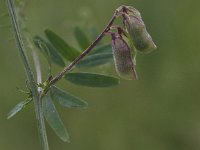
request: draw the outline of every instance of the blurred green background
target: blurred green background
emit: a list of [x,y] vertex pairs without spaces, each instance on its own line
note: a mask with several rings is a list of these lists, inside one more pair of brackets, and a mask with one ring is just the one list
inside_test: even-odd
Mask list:
[[[100,31],[102,30],[117,7],[122,4],[133,6],[140,10],[149,31],[158,47],[158,50],[148,55],[139,54],[137,58],[137,70],[139,77],[139,81],[131,81],[121,80],[120,86],[106,89],[98,88],[88,88],[73,85],[63,80],[59,83],[61,87],[86,100],[89,104],[89,108],[86,110],[67,109],[57,106],[63,120],[69,131],[71,138],[71,144],[64,143],[58,139],[49,127],[47,126],[49,141],[51,150],[158,150],[200,150],[200,91],[200,28],[199,9],[200,1],[196,0],[184,0],[180,1],[170,0],[97,0],[76,0],[72,1],[66,0],[31,0],[25,11],[27,18],[27,25],[30,32],[34,35],[38,34],[43,36],[43,29],[50,28],[76,47],[78,46],[73,36],[73,28],[79,25],[82,29],[94,26]],[[12,40],[12,31],[8,28],[0,28],[0,108],[0,150],[35,150],[40,149],[34,112],[33,105],[28,106],[25,110],[10,120],[6,120],[6,116],[9,111],[15,104],[24,99],[24,95],[17,91],[16,87],[25,88],[25,77],[23,67],[14,40]],[[0,14],[7,11],[6,8],[5,0],[0,0]],[[113,65],[102,68],[97,68],[96,71],[101,72],[105,72],[113,70]],[[9,18],[0,18],[0,25],[9,24]],[[61,68],[56,68],[55,72],[61,70]]]

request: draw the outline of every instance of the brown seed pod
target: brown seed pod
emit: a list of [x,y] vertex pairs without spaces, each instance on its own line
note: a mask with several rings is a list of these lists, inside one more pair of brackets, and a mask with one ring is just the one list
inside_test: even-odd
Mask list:
[[124,19],[124,23],[128,33],[133,41],[134,44],[137,50],[142,51],[140,52],[148,53],[157,48],[152,39],[149,33],[147,32],[146,27],[138,10],[132,7],[128,6],[125,8],[127,8],[125,14],[123,15]]
[[132,48],[134,47],[129,46],[127,42],[118,34],[112,34],[112,42],[113,54],[115,66],[117,72],[120,77],[127,79],[131,79],[136,80],[137,78],[137,74],[135,68],[135,64],[133,62],[133,54],[135,54],[134,48],[133,50]]

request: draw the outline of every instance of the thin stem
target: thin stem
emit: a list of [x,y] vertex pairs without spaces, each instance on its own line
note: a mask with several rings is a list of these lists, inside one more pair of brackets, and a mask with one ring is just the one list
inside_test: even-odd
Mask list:
[[8,7],[10,16],[11,17],[11,21],[14,32],[15,37],[19,51],[25,68],[25,71],[27,75],[27,77],[30,83],[29,83],[32,88],[35,88],[35,85],[32,71],[31,70],[28,59],[26,55],[24,46],[20,32],[17,22],[16,18],[16,14],[14,9],[14,5],[12,0],[7,0]]
[[[39,116],[40,124],[37,125],[39,125],[41,129],[42,135],[41,141],[44,141],[45,145],[45,148],[43,149],[48,150],[49,148],[48,141],[46,131],[44,119],[43,115],[42,106],[42,96],[41,98],[42,88],[40,87],[38,87],[38,93],[40,93],[39,99],[40,99],[38,103],[36,104],[39,106],[37,106],[39,114]],[[42,79],[41,72],[40,62],[37,54],[33,49],[33,47],[31,47],[33,56],[33,59],[35,67],[37,79],[37,83],[40,84],[38,83],[42,83]]]
[[[37,79],[37,83],[39,84],[42,83],[41,70],[39,59],[37,53],[34,51],[32,51],[33,59],[35,67]],[[38,87],[38,92],[41,92],[42,90],[42,88],[40,87]]]
[[63,71],[62,71],[53,78],[50,81],[48,85],[48,87],[49,87],[54,84],[58,81],[66,74],[72,70],[75,66],[75,65],[79,63],[81,59],[82,59],[97,45],[110,29],[110,28],[112,25],[117,16],[118,11],[116,10],[109,22],[104,29],[92,44],[85,50],[83,52],[80,56],[76,58],[73,62],[63,69]]
[[[45,124],[43,115],[42,106],[41,96],[42,88],[40,87],[38,87],[38,93],[40,93],[40,99],[38,103],[36,104],[39,106],[37,106],[39,114],[39,116],[40,124],[37,125],[39,125],[41,129],[42,135],[41,141],[46,141],[43,143],[46,143],[45,148],[45,150],[48,150],[49,149],[48,140],[47,138]],[[39,83],[37,84],[42,83],[41,70],[39,59],[37,53],[34,51],[32,51],[34,63],[35,65],[36,74],[37,78],[37,83]]]
[[35,108],[36,117],[38,124],[38,128],[40,137],[42,140],[42,144],[43,150],[49,150],[48,144],[45,133],[45,126],[41,109],[41,103],[40,96],[38,92],[37,86],[35,82],[33,74],[29,63],[28,58],[26,55],[26,53],[23,41],[21,35],[19,27],[16,19],[16,15],[14,7],[14,4],[12,0],[7,0],[8,10],[10,15],[12,26],[17,44],[19,51],[24,67],[30,88],[32,92]]

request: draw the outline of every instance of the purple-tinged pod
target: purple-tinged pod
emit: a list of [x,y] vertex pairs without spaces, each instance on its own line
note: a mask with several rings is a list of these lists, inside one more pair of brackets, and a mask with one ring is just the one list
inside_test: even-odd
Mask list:
[[135,50],[131,48],[134,48],[130,46],[129,45],[121,36],[117,34],[113,34],[112,37],[112,42],[113,54],[115,66],[117,72],[119,76],[125,79],[134,80],[138,79],[137,78],[137,74],[135,69],[135,65],[133,61],[133,55],[135,55]]
[[124,13],[124,23],[128,33],[133,41],[134,44],[137,50],[142,51],[140,52],[148,53],[156,49],[157,48],[155,44],[152,39],[152,38],[148,32],[147,33],[146,27],[138,10],[132,7],[127,7],[127,11],[125,15]]

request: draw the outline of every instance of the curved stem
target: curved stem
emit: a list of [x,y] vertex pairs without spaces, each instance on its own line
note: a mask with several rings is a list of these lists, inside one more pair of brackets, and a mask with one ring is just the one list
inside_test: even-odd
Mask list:
[[72,70],[75,66],[75,65],[79,63],[81,59],[85,57],[101,40],[106,34],[110,29],[110,28],[112,25],[117,16],[118,11],[116,10],[109,22],[104,29],[92,44],[85,50],[83,52],[80,56],[76,58],[73,62],[63,69],[63,71],[62,71],[53,78],[50,81],[47,87],[49,87],[54,84],[58,81],[66,74]]

